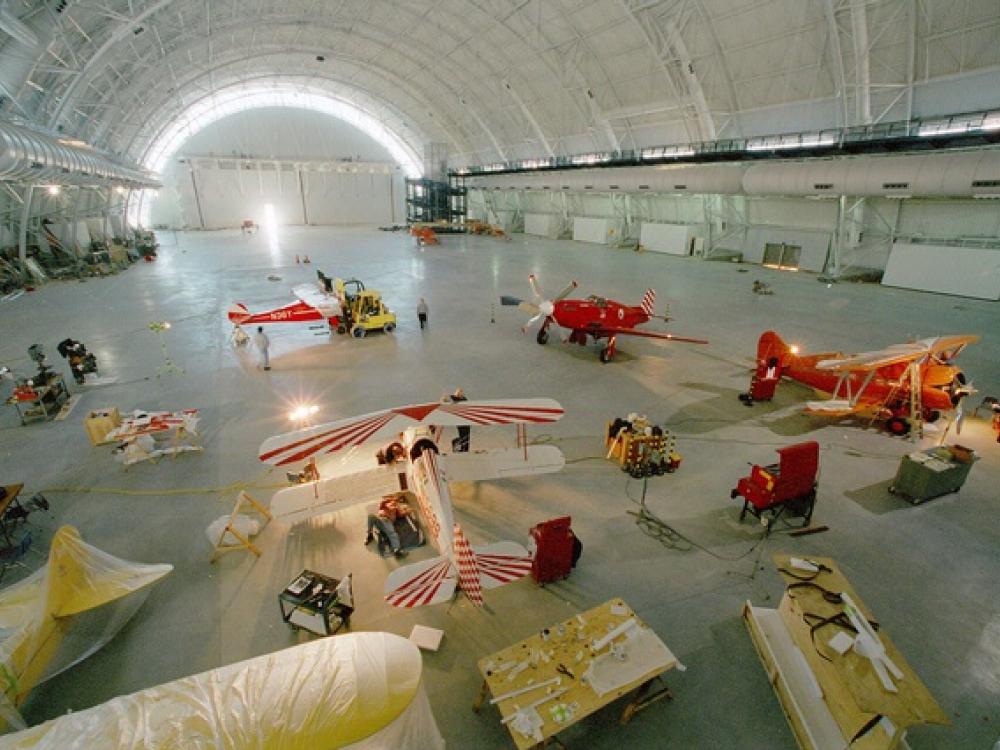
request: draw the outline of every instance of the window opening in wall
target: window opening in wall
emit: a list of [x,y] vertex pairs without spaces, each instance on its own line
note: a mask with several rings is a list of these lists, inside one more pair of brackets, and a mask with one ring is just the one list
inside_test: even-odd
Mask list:
[[765,243],[762,265],[769,268],[788,271],[799,271],[801,251],[801,246],[778,243]]

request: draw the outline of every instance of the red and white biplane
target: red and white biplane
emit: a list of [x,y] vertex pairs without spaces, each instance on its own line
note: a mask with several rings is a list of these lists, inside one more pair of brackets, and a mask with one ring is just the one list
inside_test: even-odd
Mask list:
[[234,303],[227,311],[227,318],[237,326],[276,323],[295,323],[321,321],[327,322],[332,330],[337,330],[340,325],[342,314],[341,304],[335,295],[320,289],[317,284],[302,284],[294,287],[292,293],[297,297],[297,301],[279,308],[253,313],[242,303]]
[[[400,407],[312,427],[270,438],[260,446],[259,460],[278,466],[294,465],[355,446],[386,439],[400,442],[402,458],[394,463],[367,468],[282,489],[272,497],[271,510],[275,517],[292,523],[405,490],[415,494],[418,511],[440,556],[397,568],[386,578],[385,597],[393,606],[410,607],[449,601],[458,586],[476,606],[483,606],[482,591],[517,580],[531,572],[531,557],[520,543],[505,541],[473,547],[454,518],[448,487],[449,482],[500,479],[559,471],[566,462],[560,450],[553,446],[527,445],[523,425],[555,422],[564,415],[559,402],[544,398],[517,400],[464,401],[455,403],[430,403]],[[440,454],[439,441],[444,427],[502,425],[518,425],[518,447],[500,450]]]
[[565,341],[586,345],[589,335],[595,342],[605,338],[609,341],[600,352],[600,360],[606,363],[614,358],[616,351],[616,340],[618,335],[629,335],[673,341],[702,344],[707,344],[707,340],[679,336],[671,333],[641,330],[635,327],[654,319],[655,290],[647,289],[640,305],[628,305],[609,299],[593,295],[584,300],[565,299],[578,286],[574,280],[558,295],[552,300],[545,299],[535,276],[530,274],[529,281],[535,298],[533,303],[507,296],[501,298],[501,305],[516,305],[533,316],[522,328],[522,333],[537,320],[544,319],[536,337],[537,344],[544,345],[548,340],[548,328],[553,323],[572,332]]

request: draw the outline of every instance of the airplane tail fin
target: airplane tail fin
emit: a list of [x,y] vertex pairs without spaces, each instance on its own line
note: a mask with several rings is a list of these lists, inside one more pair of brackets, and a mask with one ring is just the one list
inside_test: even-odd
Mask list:
[[386,600],[395,607],[408,608],[449,601],[454,593],[458,580],[455,569],[450,560],[443,555],[397,568],[386,578],[384,591]]
[[456,588],[460,588],[474,605],[483,607],[483,590],[495,588],[519,579],[531,573],[532,559],[527,550],[517,542],[505,541],[472,548],[460,527],[455,523],[453,540],[455,564],[444,555],[398,568],[387,577],[385,584],[385,599],[393,606],[407,608],[440,603],[451,599]]
[[757,362],[769,363],[772,358],[777,358],[778,362],[777,364],[783,367],[789,364],[796,357],[791,348],[775,331],[766,331],[761,336],[758,343],[757,354]]
[[643,310],[650,318],[654,317],[656,292],[651,288],[646,290],[646,291],[641,302],[641,306]]
[[251,314],[247,307],[242,303],[234,303],[227,309],[227,316],[230,321],[236,324],[239,324],[243,322],[251,316]]

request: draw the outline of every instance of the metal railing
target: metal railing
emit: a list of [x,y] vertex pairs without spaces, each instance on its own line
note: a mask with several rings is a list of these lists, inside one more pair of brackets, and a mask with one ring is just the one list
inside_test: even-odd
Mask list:
[[554,170],[762,158],[811,156],[844,153],[863,153],[877,151],[900,151],[962,147],[1000,142],[1000,109],[849,127],[646,147],[639,150],[601,151],[562,156],[542,157],[463,167],[453,170],[450,174],[462,176]]

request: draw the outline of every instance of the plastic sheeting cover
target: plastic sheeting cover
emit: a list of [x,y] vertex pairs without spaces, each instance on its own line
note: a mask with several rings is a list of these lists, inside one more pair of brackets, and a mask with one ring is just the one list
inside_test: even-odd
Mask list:
[[3,694],[0,698],[0,722],[19,723],[15,707],[23,702],[33,687],[92,654],[111,639],[144,601],[148,588],[174,569],[168,564],[149,565],[122,560],[84,542],[75,527],[63,526],[54,534],[47,564],[24,579],[0,592],[0,672],[3,676]]
[[141,748],[318,750],[383,748],[431,750],[444,747],[421,685],[422,662],[419,650],[406,639],[386,633],[358,633],[326,638],[160,685],[0,738],[0,750],[95,748],[118,750]]

